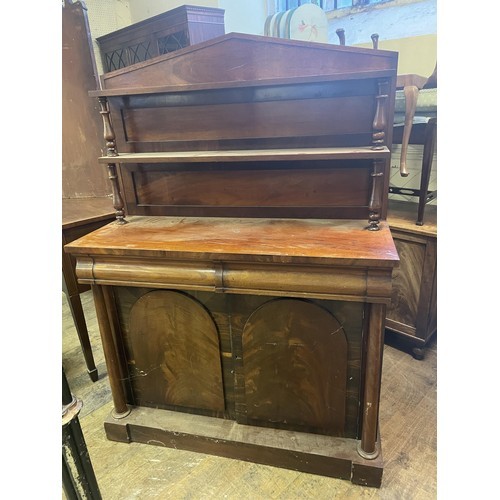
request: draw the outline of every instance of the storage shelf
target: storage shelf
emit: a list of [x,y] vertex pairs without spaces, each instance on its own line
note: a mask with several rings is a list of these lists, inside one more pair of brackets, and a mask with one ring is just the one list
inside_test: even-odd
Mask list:
[[119,163],[123,164],[132,163],[176,163],[205,162],[258,161],[323,160],[356,159],[386,159],[390,157],[390,152],[387,147],[375,150],[370,147],[341,147],[337,148],[308,148],[286,149],[240,150],[206,151],[190,151],[131,153],[122,153],[116,156],[106,156],[98,158],[100,163]]

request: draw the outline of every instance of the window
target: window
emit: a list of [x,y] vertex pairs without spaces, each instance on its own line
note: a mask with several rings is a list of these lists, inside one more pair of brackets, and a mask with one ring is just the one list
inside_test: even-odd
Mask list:
[[322,7],[325,11],[338,10],[338,9],[347,8],[366,5],[383,2],[388,0],[324,0]]
[[387,0],[270,0],[268,3],[268,14],[272,14],[296,8],[304,4],[310,3],[318,5],[325,11],[339,10],[340,9],[379,3],[389,1]]

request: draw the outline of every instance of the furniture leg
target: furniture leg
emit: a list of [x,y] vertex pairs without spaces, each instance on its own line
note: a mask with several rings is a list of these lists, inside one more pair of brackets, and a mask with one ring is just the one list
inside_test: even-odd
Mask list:
[[386,304],[371,304],[369,310],[369,323],[367,335],[368,335],[366,346],[366,359],[363,408],[361,441],[358,446],[358,452],[363,458],[370,459],[376,458],[380,452],[377,448],[378,420],[383,351],[384,341],[384,324],[386,313]]
[[426,126],[425,133],[423,155],[422,166],[418,212],[416,224],[420,226],[425,222],[423,222],[425,207],[427,200],[428,189],[434,154],[436,141],[437,128],[436,123],[437,122],[436,118],[431,118]]
[[65,283],[64,276],[63,277],[63,286],[74,322],[82,349],[87,368],[88,373],[92,381],[94,382],[98,380],[98,372],[96,368],[91,346],[81,301],[79,294],[70,294]]
[[408,85],[404,87],[405,101],[405,120],[401,147],[400,168],[400,174],[403,178],[409,175],[406,164],[408,146],[418,98],[419,90],[417,86],[413,85]]
[[78,417],[82,404],[78,399],[74,398],[70,391],[68,383],[63,368],[62,375],[62,469],[63,488],[67,498],[71,500],[74,499],[84,498],[90,500],[101,500],[101,496],[81,427]]

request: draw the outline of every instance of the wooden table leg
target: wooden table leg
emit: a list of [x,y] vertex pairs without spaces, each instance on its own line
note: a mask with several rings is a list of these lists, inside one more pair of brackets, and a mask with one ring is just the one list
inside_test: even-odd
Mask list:
[[87,327],[79,293],[74,294],[70,293],[66,284],[66,281],[63,272],[63,289],[66,295],[70,309],[74,322],[82,349],[87,368],[88,373],[92,381],[94,382],[98,380],[98,372],[96,368],[91,346]]
[[379,406],[383,351],[384,343],[384,325],[386,313],[386,304],[371,304],[369,308],[368,338],[366,344],[366,359],[364,389],[361,442],[359,443],[358,452],[363,458],[369,459],[373,459],[378,456],[380,451],[377,447]]

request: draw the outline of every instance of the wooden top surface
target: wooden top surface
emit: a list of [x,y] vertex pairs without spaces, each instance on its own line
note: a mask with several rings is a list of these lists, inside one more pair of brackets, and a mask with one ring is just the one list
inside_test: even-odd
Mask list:
[[269,262],[282,263],[323,264],[363,267],[394,267],[399,259],[387,224],[382,220],[379,231],[369,231],[365,229],[367,223],[361,220],[277,219],[256,219],[161,217],[134,216],[128,218],[128,223],[123,225],[112,223],[71,243],[64,248],[72,254],[153,257],[180,259]]
[[432,236],[437,237],[437,206],[433,205],[426,205],[424,215],[424,225],[420,226],[416,225],[418,205],[417,203],[389,200],[387,220],[389,224],[390,228],[407,232],[418,235]]
[[109,218],[114,218],[115,212],[111,198],[105,197],[97,198],[80,198],[62,199],[62,228],[67,229],[91,222],[95,222]]

